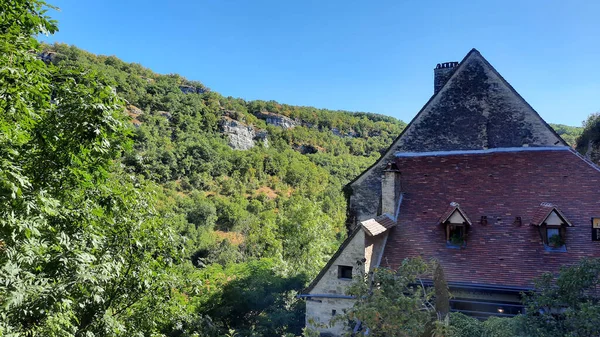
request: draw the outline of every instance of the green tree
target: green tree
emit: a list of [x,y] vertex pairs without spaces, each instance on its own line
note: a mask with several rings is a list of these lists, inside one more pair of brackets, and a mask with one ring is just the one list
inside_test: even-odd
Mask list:
[[123,171],[115,160],[129,147],[128,126],[124,115],[122,102],[103,79],[92,72],[75,67],[47,65],[37,59],[38,44],[34,38],[34,34],[55,32],[57,26],[44,14],[49,7],[42,1],[9,0],[0,2],[0,97],[0,175],[2,182],[0,189],[0,287],[0,335],[23,336],[94,336],[150,334],[166,319],[164,313],[173,310],[168,301],[178,280],[172,271],[179,261],[176,238],[162,223],[153,208],[152,187]]
[[600,311],[598,287],[600,283],[600,259],[583,259],[574,266],[562,268],[557,277],[548,273],[536,280],[535,287],[536,291],[524,301],[526,306],[525,324],[527,335],[532,336],[567,336],[571,337],[588,336],[596,336],[600,334]]
[[386,268],[375,268],[373,275],[364,275],[361,279],[354,282],[349,289],[348,293],[356,297],[356,303],[342,319],[361,322],[363,326],[362,334],[366,334],[368,329],[368,336],[389,336],[408,337],[421,336],[426,332],[428,324],[432,321],[436,310],[432,302],[434,293],[434,289],[424,286],[421,278],[431,278],[433,270],[432,264],[420,259],[405,259],[396,271]]

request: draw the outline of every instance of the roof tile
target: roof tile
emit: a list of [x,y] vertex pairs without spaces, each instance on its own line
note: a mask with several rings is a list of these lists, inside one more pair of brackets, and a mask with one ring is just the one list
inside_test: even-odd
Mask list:
[[[600,214],[600,200],[598,193],[599,171],[582,160],[571,151],[534,151],[530,152],[506,152],[483,154],[467,154],[440,156],[398,157],[396,162],[402,173],[403,200],[396,226],[390,231],[381,265],[397,268],[405,258],[418,257],[438,259],[444,266],[448,281],[511,286],[532,286],[532,279],[546,272],[557,273],[561,266],[571,264],[584,257],[600,257],[600,242],[591,242],[591,228],[587,225],[591,216]],[[514,226],[515,217],[521,217],[523,223],[532,223],[540,218],[540,202],[550,202],[564,219],[568,218],[573,226],[566,230],[567,253],[545,252],[538,228],[534,226]],[[439,221],[448,211],[448,204],[452,201],[458,202],[463,213],[477,219],[486,215],[492,221],[486,226],[478,222],[471,224],[465,249],[447,249],[444,230],[439,225]],[[547,209],[546,217],[553,208],[543,207]]]

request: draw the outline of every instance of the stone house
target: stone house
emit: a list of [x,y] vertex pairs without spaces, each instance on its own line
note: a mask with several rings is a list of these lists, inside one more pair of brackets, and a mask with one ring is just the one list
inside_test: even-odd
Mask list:
[[345,293],[353,275],[367,273],[378,266],[396,268],[407,257],[436,258],[444,266],[452,297],[451,309],[482,318],[490,316],[511,316],[522,312],[520,292],[533,289],[532,279],[546,272],[557,272],[561,266],[573,263],[584,257],[600,257],[600,228],[594,239],[591,218],[600,217],[600,200],[598,192],[600,169],[569,147],[566,143],[501,76],[477,50],[472,49],[462,61],[438,64],[434,71],[434,94],[382,157],[345,188],[349,199],[349,236],[315,279],[299,296],[305,298],[307,326],[327,325],[319,328],[322,334],[338,336],[345,330],[342,324],[327,326],[330,319],[353,305],[353,298]]

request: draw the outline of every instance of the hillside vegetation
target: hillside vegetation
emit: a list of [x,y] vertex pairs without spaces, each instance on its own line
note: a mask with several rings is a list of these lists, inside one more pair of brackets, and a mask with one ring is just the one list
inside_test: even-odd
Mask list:
[[[300,335],[304,324],[303,303],[294,297],[321,268],[346,236],[344,185],[377,160],[406,124],[388,116],[285,105],[272,101],[249,101],[223,96],[194,81],[175,75],[159,75],[137,64],[126,63],[113,56],[97,56],[68,45],[41,45],[35,38],[36,34],[56,32],[57,24],[44,14],[47,7],[42,0],[0,0],[0,8],[7,9],[0,17],[0,164],[2,213],[0,227],[0,336],[220,336],[236,333],[243,336]],[[578,131],[562,127],[567,136]]]

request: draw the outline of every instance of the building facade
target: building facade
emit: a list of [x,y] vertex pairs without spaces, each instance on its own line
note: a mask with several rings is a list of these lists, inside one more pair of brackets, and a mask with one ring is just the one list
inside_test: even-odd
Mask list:
[[330,319],[353,305],[353,299],[345,293],[353,275],[368,272],[379,266],[395,268],[406,258],[438,259],[444,268],[452,295],[451,308],[476,317],[511,316],[522,312],[519,293],[533,288],[533,279],[545,272],[558,272],[561,266],[572,264],[585,257],[600,257],[600,242],[593,241],[591,219],[600,216],[600,169],[570,148],[480,54],[475,48],[462,61],[438,64],[434,71],[434,94],[379,161],[346,186],[349,197],[349,237],[300,297],[306,298],[306,326],[317,328],[324,335],[341,335],[344,328],[343,324],[329,325]]

